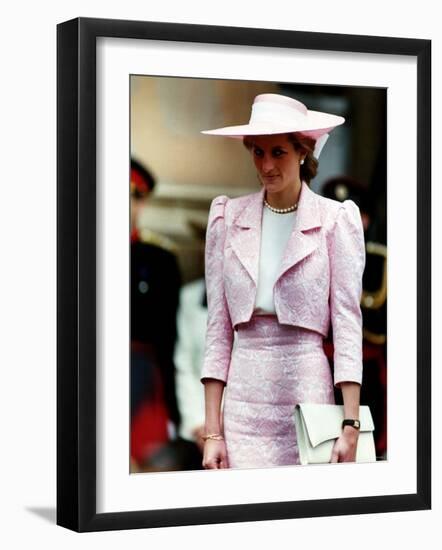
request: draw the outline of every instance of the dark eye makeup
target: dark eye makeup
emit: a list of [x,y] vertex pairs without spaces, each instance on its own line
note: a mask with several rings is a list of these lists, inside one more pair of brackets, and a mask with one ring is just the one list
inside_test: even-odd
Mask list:
[[[282,149],[280,147],[276,147],[272,149],[272,155],[278,157],[282,156],[283,155],[287,153]],[[263,154],[263,150],[257,147],[256,146],[253,150],[254,155],[261,157]]]

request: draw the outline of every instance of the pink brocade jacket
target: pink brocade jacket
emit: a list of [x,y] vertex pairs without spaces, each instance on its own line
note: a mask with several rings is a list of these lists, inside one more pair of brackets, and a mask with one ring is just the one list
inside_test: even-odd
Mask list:
[[[363,272],[365,265],[365,248],[363,228],[359,209],[353,201],[347,200],[342,203],[316,194],[303,182],[299,199],[295,225],[288,241],[273,292],[276,314],[279,322],[315,331],[327,337],[330,321],[333,331],[334,355],[334,385],[344,381],[362,382],[362,316],[360,306]],[[205,352],[201,378],[215,378],[226,382],[231,358],[234,330],[238,325],[249,321],[254,310],[257,287],[264,188],[258,192],[232,199],[220,195],[212,201],[209,214],[206,239],[206,280],[208,307],[208,316]]]

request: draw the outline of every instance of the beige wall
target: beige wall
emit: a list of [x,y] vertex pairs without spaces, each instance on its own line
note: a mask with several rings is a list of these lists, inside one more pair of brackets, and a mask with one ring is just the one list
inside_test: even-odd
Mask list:
[[218,127],[248,122],[253,99],[257,94],[277,91],[274,84],[159,77],[133,76],[131,80],[131,154],[150,169],[157,180],[157,187],[149,200],[141,218],[142,232],[148,241],[153,232],[162,236],[156,240],[176,253],[180,266],[184,283],[204,275],[203,254],[204,244],[191,228],[189,222],[193,221],[202,228],[206,222],[211,199],[219,194],[239,195],[258,190],[259,186],[250,156],[239,140],[202,135],[199,131]]
[[226,187],[258,187],[254,170],[247,152],[238,140],[203,135],[199,131],[216,127],[248,122],[253,98],[259,93],[276,92],[275,84],[248,83],[233,81],[138,76],[131,79],[131,139],[132,153],[152,170],[160,182],[168,184]]

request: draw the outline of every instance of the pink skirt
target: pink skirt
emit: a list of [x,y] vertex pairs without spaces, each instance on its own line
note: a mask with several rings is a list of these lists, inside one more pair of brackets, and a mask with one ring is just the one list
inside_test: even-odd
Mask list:
[[224,394],[223,420],[229,467],[234,468],[258,468],[300,464],[293,416],[295,405],[300,402],[334,403],[333,378],[328,360],[323,349],[323,337],[319,333],[298,327],[280,324],[274,315],[255,315],[249,322],[239,326],[236,335],[229,372]]

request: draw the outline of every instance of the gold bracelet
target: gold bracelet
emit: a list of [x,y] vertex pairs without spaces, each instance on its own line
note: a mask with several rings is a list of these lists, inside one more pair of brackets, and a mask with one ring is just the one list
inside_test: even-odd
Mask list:
[[202,439],[205,441],[209,439],[214,440],[224,440],[224,437],[220,434],[216,434],[216,433],[214,434],[208,434],[203,436]]

